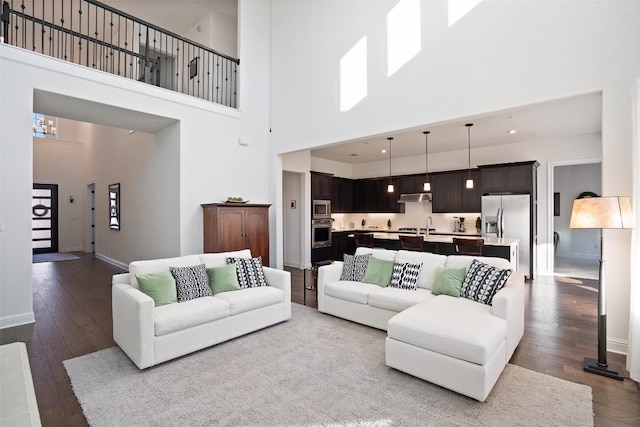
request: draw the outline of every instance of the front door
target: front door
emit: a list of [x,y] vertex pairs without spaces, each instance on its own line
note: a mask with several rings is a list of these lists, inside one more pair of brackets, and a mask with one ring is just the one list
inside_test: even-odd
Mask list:
[[32,196],[32,243],[33,253],[53,253],[58,252],[58,186],[55,184],[34,184]]

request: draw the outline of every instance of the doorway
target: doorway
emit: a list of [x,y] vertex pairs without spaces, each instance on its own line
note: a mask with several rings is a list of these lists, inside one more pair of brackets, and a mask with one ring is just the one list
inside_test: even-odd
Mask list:
[[34,183],[32,193],[32,250],[33,254],[48,253],[54,253],[58,252],[58,184],[38,184]]
[[572,211],[573,202],[581,193],[588,192],[602,195],[601,161],[587,161],[580,163],[553,165],[553,187],[551,207],[553,214],[551,222],[553,235],[553,275],[586,279],[598,279],[598,262],[600,253],[599,230],[579,230],[571,229],[569,225]]

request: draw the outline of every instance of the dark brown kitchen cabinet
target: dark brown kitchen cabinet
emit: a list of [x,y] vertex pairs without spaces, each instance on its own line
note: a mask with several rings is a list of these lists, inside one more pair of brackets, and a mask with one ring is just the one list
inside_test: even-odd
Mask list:
[[481,173],[479,169],[475,169],[471,171],[471,178],[474,183],[474,187],[471,189],[467,189],[464,185],[469,174],[464,172],[462,173],[463,177],[462,206],[462,212],[467,213],[481,213],[481,200],[482,192]]
[[431,175],[432,199],[432,213],[454,213],[462,211],[462,190],[463,182],[461,172],[444,172],[442,173],[436,173]]
[[480,166],[482,190],[482,194],[511,193],[531,193],[535,184],[536,172],[539,163],[536,161],[523,162]]
[[477,213],[481,211],[481,197],[480,182],[481,178],[479,170],[473,169],[471,172],[471,177],[474,181],[474,189],[466,189],[465,183],[469,176],[468,171],[460,171],[440,172],[431,174],[430,179],[432,190],[432,213]]
[[316,172],[311,172],[311,179],[312,199],[331,200],[331,179],[332,175],[324,173]]
[[419,193],[423,192],[423,185],[425,181],[425,174],[416,174],[412,175],[408,175],[400,176],[400,194],[408,194]]
[[235,251],[249,248],[253,257],[261,256],[263,265],[269,266],[269,204],[239,204],[213,203],[211,204],[202,204],[203,212],[203,240],[205,253]]
[[346,178],[336,177],[331,177],[331,205],[332,213],[349,213],[354,211],[354,180]]

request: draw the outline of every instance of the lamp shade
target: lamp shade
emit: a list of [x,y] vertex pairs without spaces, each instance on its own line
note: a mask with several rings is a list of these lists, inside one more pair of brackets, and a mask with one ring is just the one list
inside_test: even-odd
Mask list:
[[628,197],[619,197],[595,197],[578,199],[574,200],[570,223],[570,228],[595,229],[633,228],[633,221],[630,201]]

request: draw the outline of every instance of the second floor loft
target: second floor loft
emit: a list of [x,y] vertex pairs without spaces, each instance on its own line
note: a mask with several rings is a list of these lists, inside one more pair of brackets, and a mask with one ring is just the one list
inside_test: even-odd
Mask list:
[[239,60],[126,13],[94,0],[9,0],[2,3],[2,42],[80,65],[174,91],[233,108],[237,108],[237,88]]

